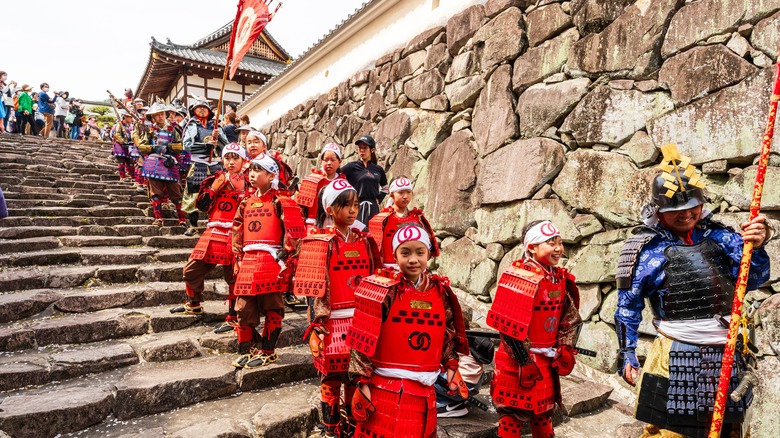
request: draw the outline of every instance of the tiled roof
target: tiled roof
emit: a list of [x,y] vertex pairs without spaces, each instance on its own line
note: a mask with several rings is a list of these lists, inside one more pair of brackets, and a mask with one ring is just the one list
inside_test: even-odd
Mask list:
[[[229,35],[231,31],[233,21],[230,21],[212,33],[194,43],[191,47],[195,47],[200,48],[207,44],[227,35]],[[284,49],[266,29],[263,29],[263,35],[288,59],[292,59],[288,52]]]
[[[170,42],[162,43],[153,38],[151,44],[152,49],[167,54],[171,56],[216,66],[224,66],[226,62],[227,53],[214,50],[198,48],[191,46],[178,45]],[[249,72],[272,76],[279,74],[286,65],[283,63],[266,59],[250,56],[245,56],[239,65],[239,69]]]

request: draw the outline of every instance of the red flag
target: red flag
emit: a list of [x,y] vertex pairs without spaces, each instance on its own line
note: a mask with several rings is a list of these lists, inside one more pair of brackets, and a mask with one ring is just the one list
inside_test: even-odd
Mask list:
[[229,75],[230,79],[232,79],[241,61],[270,20],[272,16],[269,12],[268,5],[265,0],[239,0],[238,9],[236,17],[233,24],[230,43],[229,47],[227,64],[230,68]]

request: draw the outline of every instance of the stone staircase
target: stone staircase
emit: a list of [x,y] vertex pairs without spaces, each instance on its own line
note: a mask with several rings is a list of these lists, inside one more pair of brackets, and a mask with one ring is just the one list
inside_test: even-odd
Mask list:
[[[236,371],[230,364],[237,350],[234,334],[213,334],[213,326],[224,319],[227,288],[217,268],[206,283],[205,315],[171,315],[169,308],[182,302],[185,293],[180,271],[198,238],[182,236],[184,228],[176,226],[173,211],[166,211],[165,227],[154,227],[145,195],[137,193],[130,182],[119,181],[108,144],[0,136],[0,181],[11,216],[0,221],[0,436],[25,437],[79,436],[108,437],[300,437],[317,436],[319,388],[309,351],[300,341],[307,321],[302,312],[288,312],[284,319],[279,362],[261,369]],[[603,431],[603,419],[632,421],[612,405],[622,406],[609,396],[616,384],[594,384],[595,376],[588,376],[584,386],[569,381],[571,404],[557,418],[560,436],[578,436],[586,421]],[[498,417],[492,407],[487,413],[471,408],[472,414],[464,418],[439,420],[439,437],[494,437]],[[489,405],[488,384],[479,397]]]

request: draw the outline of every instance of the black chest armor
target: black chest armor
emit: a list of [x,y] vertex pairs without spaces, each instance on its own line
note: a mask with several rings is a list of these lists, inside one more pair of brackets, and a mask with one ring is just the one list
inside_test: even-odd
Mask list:
[[670,245],[664,251],[667,262],[664,267],[666,292],[663,296],[655,296],[650,299],[657,316],[664,320],[683,320],[711,318],[715,315],[730,315],[735,286],[728,269],[732,262],[717,243],[711,239],[706,239],[696,245]]

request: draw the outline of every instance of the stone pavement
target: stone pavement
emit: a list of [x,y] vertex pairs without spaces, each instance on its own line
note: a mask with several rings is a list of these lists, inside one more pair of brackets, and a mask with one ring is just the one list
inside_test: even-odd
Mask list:
[[[206,286],[206,313],[201,316],[173,315],[167,310],[185,297],[180,271],[198,237],[184,237],[170,210],[163,228],[153,227],[146,197],[137,193],[129,182],[119,181],[108,144],[1,136],[0,141],[0,181],[12,216],[0,221],[0,430],[14,437],[93,436],[153,437],[160,436],[306,437],[314,433],[319,407],[315,373],[308,350],[300,342],[306,322],[303,312],[288,312],[284,321],[279,362],[261,369],[236,371],[231,365],[237,346],[233,334],[213,334],[213,326],[224,319],[226,287],[217,269]],[[558,417],[560,437],[598,436],[590,431],[601,431],[632,423],[623,401],[610,397],[614,386],[595,382],[604,375],[579,375],[583,380],[567,379],[564,388],[566,404]],[[471,416],[440,421],[441,437],[494,437],[497,418],[493,409],[486,413],[472,409]],[[480,397],[489,404],[487,385]]]

